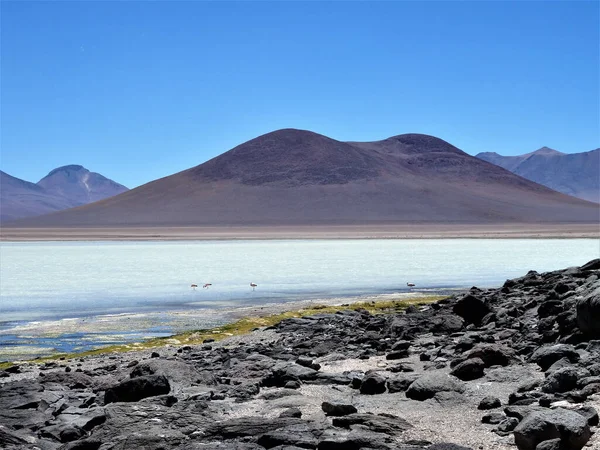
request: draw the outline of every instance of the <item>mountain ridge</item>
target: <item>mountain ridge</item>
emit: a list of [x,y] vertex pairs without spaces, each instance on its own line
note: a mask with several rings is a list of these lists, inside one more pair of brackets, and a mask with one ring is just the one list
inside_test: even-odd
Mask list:
[[36,184],[13,176],[0,170],[0,222],[4,222],[46,214],[78,206],[102,199],[125,192],[127,188],[95,172],[91,172],[81,165],[65,165],[52,170]]
[[203,163],[104,200],[31,220],[18,222],[20,226],[46,227],[173,226],[210,226],[411,223],[522,223],[595,222],[598,216],[598,205],[564,195],[518,176],[504,169],[469,155],[446,141],[432,136],[411,133],[370,142],[342,142],[307,130],[283,129],[263,135],[241,144]]
[[539,183],[557,191],[600,204],[600,149],[596,149],[586,152],[566,154],[546,147],[540,149],[523,155],[507,156],[500,155],[494,152],[485,152],[475,155],[476,157],[497,165],[529,180]]

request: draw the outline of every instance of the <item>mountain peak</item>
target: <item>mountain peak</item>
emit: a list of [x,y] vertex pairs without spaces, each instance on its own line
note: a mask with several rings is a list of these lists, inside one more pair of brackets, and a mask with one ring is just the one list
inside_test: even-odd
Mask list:
[[563,155],[564,153],[558,151],[548,147],[545,146],[531,153],[533,156],[533,154],[538,155]]
[[274,131],[260,136],[236,147],[191,170],[192,176],[212,181],[223,180],[236,180],[245,185],[280,185],[293,186],[313,184],[319,185],[330,184],[343,184],[354,180],[371,178],[378,174],[380,168],[373,156],[365,155],[358,149],[347,143],[338,141],[311,131],[287,128]]
[[80,165],[77,165],[73,164],[71,165],[67,165],[59,167],[49,172],[44,178],[46,178],[61,172],[66,173],[78,172],[82,171],[89,172],[86,168]]

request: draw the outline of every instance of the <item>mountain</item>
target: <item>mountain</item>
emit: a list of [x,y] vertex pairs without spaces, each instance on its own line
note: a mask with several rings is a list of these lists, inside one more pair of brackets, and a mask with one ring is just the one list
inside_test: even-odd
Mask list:
[[99,174],[91,172],[81,166],[70,165],[58,168],[52,171],[36,184],[14,177],[0,170],[0,223],[28,217],[37,216],[85,204],[124,192],[127,188],[108,179]]
[[57,197],[49,193],[43,188],[33,183],[28,182],[12,176],[0,170],[0,222],[4,222],[21,218],[40,215],[75,206],[68,200],[61,197]]
[[129,189],[97,173],[91,172],[82,166],[78,165],[67,165],[53,170],[46,176],[36,183],[47,191],[55,195],[67,198],[73,202],[75,206],[86,204],[119,194]]
[[560,192],[594,202],[600,203],[600,149],[580,153],[566,154],[544,147],[534,152],[516,156],[502,156],[493,152],[479,153],[476,157],[495,164],[523,177],[541,184]]
[[266,134],[242,144],[198,166],[154,181],[116,196],[91,204],[29,220],[19,221],[18,226],[65,227],[90,226],[184,226],[362,224],[408,223],[423,222],[434,223],[597,222],[599,213],[598,205],[561,194],[466,153],[439,138],[417,134],[406,134],[375,142],[342,142],[308,131],[285,129]]

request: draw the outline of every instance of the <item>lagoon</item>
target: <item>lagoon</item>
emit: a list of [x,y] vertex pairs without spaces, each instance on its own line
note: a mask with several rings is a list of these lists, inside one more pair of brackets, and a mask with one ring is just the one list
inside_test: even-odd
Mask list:
[[[194,312],[194,321],[178,320],[176,325],[143,325],[120,334],[120,339],[127,341],[220,322],[219,310],[295,301],[356,297],[409,292],[406,282],[416,283],[415,291],[424,292],[473,286],[488,287],[501,285],[506,279],[524,275],[528,270],[549,271],[582,264],[600,256],[600,245],[597,239],[517,239],[383,240],[358,240],[181,241],[173,242],[0,242],[0,337],[0,346],[28,345],[26,329],[33,340],[40,337],[31,331],[37,323],[104,317],[104,332],[110,332],[112,315],[153,315],[174,312]],[[55,333],[50,345],[61,349],[61,337]],[[69,333],[75,341],[82,339],[76,326]],[[202,288],[203,283],[213,283],[207,290]],[[254,291],[250,286],[251,282],[258,284]],[[196,290],[190,284],[199,284]]]

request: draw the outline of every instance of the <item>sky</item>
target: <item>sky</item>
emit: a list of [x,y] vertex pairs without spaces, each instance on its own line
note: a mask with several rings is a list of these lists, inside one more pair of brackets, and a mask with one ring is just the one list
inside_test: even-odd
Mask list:
[[202,163],[254,137],[281,128],[307,129],[340,140],[369,141],[412,132],[435,135],[471,154],[490,150],[505,155],[523,154],[545,146],[569,153],[591,150],[600,146],[600,7],[597,1],[470,1],[322,2],[80,1],[1,1],[0,95],[0,168],[12,175],[35,183],[58,165],[81,164],[131,188]]

